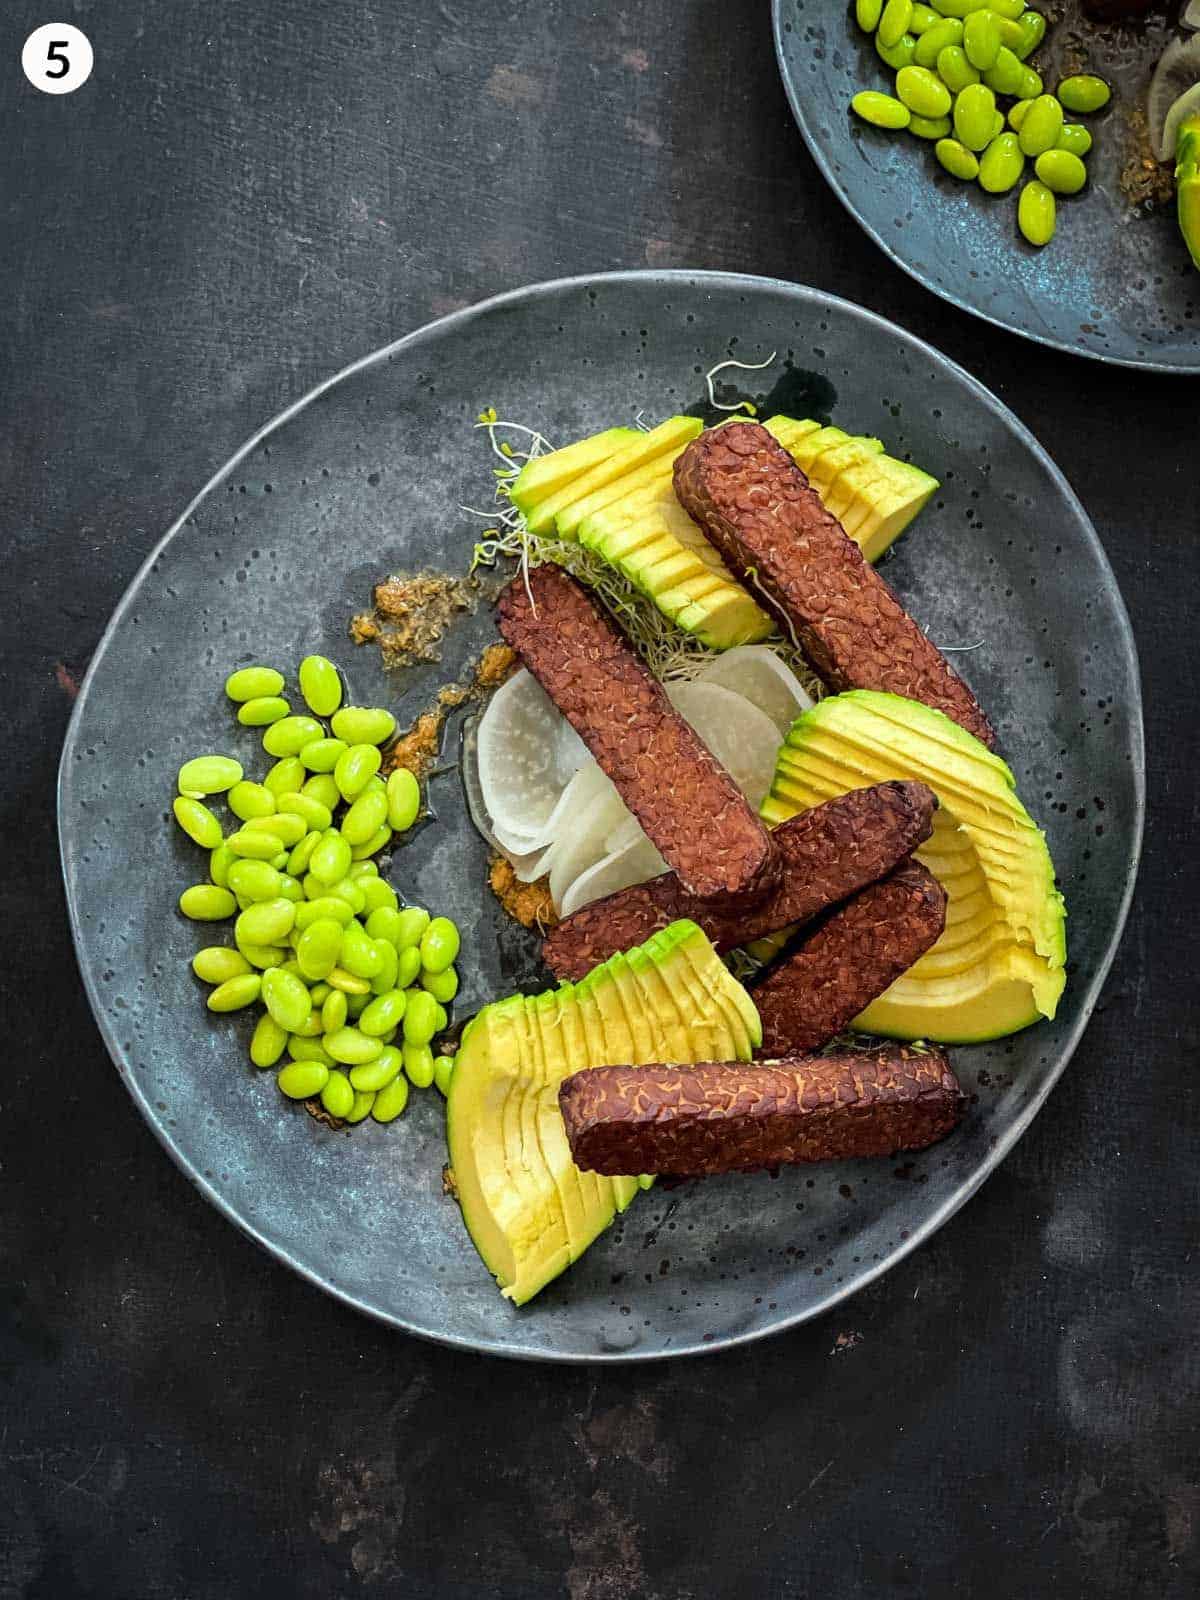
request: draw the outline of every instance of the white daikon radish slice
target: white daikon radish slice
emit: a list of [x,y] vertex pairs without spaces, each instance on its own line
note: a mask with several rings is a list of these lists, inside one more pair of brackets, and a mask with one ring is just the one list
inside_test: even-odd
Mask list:
[[626,810],[618,823],[609,834],[604,843],[604,854],[611,854],[619,852],[646,836],[640,822]]
[[752,807],[757,810],[770,787],[780,744],[779,730],[769,716],[739,694],[716,684],[698,681],[668,684],[667,691],[673,705],[691,725],[715,757],[728,771]]
[[580,807],[565,819],[558,837],[548,853],[549,889],[556,911],[574,882],[606,855],[605,843],[614,823],[627,814],[624,804],[612,783],[594,762],[589,762],[572,782],[580,787]]
[[560,713],[560,724],[556,740],[555,759],[557,773],[564,785],[588,762],[593,759],[583,741],[567,719]]
[[594,901],[655,876],[665,870],[665,862],[648,838],[635,842],[616,854],[606,855],[587,871],[575,879],[563,896],[560,913],[564,917]]
[[520,670],[495,692],[478,725],[476,743],[481,796],[498,838],[525,837],[527,851],[548,840],[539,838],[565,788],[558,769],[558,748],[562,715],[529,671]]
[[813,701],[792,671],[776,653],[766,645],[745,645],[717,654],[702,670],[695,681],[714,683],[743,696],[770,718],[782,736],[786,736],[793,721],[803,712],[811,708]]

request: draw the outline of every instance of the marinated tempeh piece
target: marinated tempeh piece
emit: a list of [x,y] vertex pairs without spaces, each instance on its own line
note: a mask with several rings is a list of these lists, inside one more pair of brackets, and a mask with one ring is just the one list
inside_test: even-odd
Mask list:
[[571,723],[687,890],[698,897],[760,894],[774,883],[777,868],[769,834],[729,775],[669,701],[663,689],[618,631],[575,580],[556,566],[543,565],[513,579],[501,595],[498,606],[501,633]]
[[678,500],[703,529],[729,567],[797,640],[827,683],[836,690],[862,688],[889,691],[937,708],[991,747],[996,736],[973,695],[825,507],[787,451],[758,423],[733,423],[705,432],[685,449],[674,465],[674,481]]
[[559,1100],[574,1163],[584,1169],[615,1176],[628,1171],[698,1176],[921,1149],[947,1135],[961,1119],[965,1100],[944,1051],[894,1045],[869,1052],[790,1057],[748,1066],[740,1063],[600,1067],[578,1072],[560,1085]]
[[579,979],[614,952],[629,949],[682,916],[696,921],[719,951],[729,950],[795,923],[803,923],[889,872],[930,835],[936,798],[922,782],[889,781],[847,793],[791,818],[773,831],[772,840],[781,866],[778,886],[750,906],[698,900],[687,893],[673,872],[605,897],[572,914],[550,931],[542,946],[543,959],[560,979]]
[[787,950],[759,981],[748,984],[762,1023],[763,1037],[759,1053],[763,1058],[815,1050],[833,1038],[934,944],[945,927],[946,893],[935,877],[917,861],[910,860],[839,907]]

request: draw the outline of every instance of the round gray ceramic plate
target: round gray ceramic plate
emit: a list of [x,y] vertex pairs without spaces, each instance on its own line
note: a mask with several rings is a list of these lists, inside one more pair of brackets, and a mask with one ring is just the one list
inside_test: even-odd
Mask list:
[[[778,281],[714,274],[634,273],[540,285],[441,320],[340,374],[264,429],[208,485],[150,558],[116,611],[77,702],[61,764],[60,827],[70,912],[88,996],[117,1068],[146,1119],[182,1169],[242,1229],[319,1286],[398,1327],[455,1345],[552,1360],[640,1359],[695,1352],[754,1338],[818,1314],[883,1272],[941,1224],[981,1183],[1037,1112],[1084,1028],[1119,935],[1136,868],[1142,813],[1141,711],[1134,645],[1114,579],[1086,515],[1052,462],[991,393],[926,345],[853,305]],[[486,404],[563,442],[612,423],[665,416],[703,399],[703,372],[732,352],[753,361],[775,351],[779,361],[753,385],[885,440],[944,479],[945,488],[887,562],[887,574],[940,645],[979,647],[957,657],[988,709],[1031,809],[1045,824],[1071,912],[1072,974],[1058,1019],[994,1046],[957,1052],[957,1067],[975,1103],[956,1136],[923,1156],[699,1183],[645,1194],[575,1267],[520,1311],[499,1296],[442,1187],[444,1106],[435,1092],[416,1095],[401,1122],[334,1132],[317,1124],[246,1063],[247,1019],[210,1017],[186,962],[209,937],[172,908],[202,859],[168,817],[176,768],[191,752],[234,749],[260,771],[256,736],[236,726],[220,688],[232,665],[260,659],[288,668],[313,649],[343,662],[356,700],[391,703],[404,723],[497,636],[486,602],[447,637],[443,663],[388,676],[373,648],[355,648],[346,629],[381,574],[424,567],[465,573],[479,526],[457,508],[488,503],[494,459],[472,421]],[[452,769],[431,784],[437,820],[392,858],[391,878],[404,896],[454,915],[464,932],[462,1014],[517,987],[545,987],[535,941],[501,914],[485,884],[488,851],[469,821],[459,775]]]
[[1142,104],[1152,68],[1175,31],[1155,18],[1139,30],[1081,23],[1078,0],[1068,0],[1037,59],[1048,85],[1082,61],[1115,84],[1113,107],[1101,117],[1085,119],[1095,134],[1088,191],[1077,200],[1060,202],[1057,237],[1041,252],[1027,245],[1017,231],[1015,195],[992,197],[943,173],[926,141],[869,128],[848,110],[851,97],[862,88],[891,89],[893,76],[854,21],[851,8],[824,0],[773,0],[776,48],[786,89],[798,126],[824,176],[846,207],[888,256],[925,286],[960,307],[1041,343],[1110,362],[1180,373],[1200,373],[1200,276],[1192,266],[1169,206],[1148,214],[1133,208],[1120,188],[1120,173],[1137,149],[1127,110]]

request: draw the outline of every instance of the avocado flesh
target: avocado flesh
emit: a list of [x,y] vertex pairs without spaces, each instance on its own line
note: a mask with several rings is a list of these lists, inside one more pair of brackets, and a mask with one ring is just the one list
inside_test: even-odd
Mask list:
[[946,930],[934,947],[856,1019],[856,1027],[891,1036],[959,1044],[997,1038],[1054,1013],[1065,981],[1065,912],[1044,837],[1017,798],[1011,773],[1003,761],[941,713],[895,696],[865,690],[827,698],[795,721],[782,750],[762,815],[771,824],[850,789],[889,778],[917,778],[929,784],[941,802],[930,840],[915,853],[942,881],[948,896]]
[[[712,1059],[749,1059],[758,1013],[695,924],[679,921],[631,952],[610,958],[581,981],[533,997],[515,996],[484,1008],[465,1029],[446,1108],[450,1159],[466,1224],[482,1258],[508,1298],[521,1305],[570,1265],[652,1179],[633,1175],[615,1179],[580,1170],[572,1162],[556,1097],[562,1078],[587,1066]],[[742,1019],[742,1032],[734,1034],[728,1015]]]
[[[532,532],[544,534],[554,530],[560,538],[571,538],[580,521],[603,504],[653,479],[663,469],[662,456],[673,458],[703,429],[699,419],[679,416],[667,420],[654,429],[626,442],[593,467],[526,511],[527,524]],[[637,473],[644,475],[634,482]]]
[[639,430],[629,427],[613,427],[531,460],[524,465],[511,486],[510,495],[514,504],[525,513],[607,458],[618,448],[639,436]]

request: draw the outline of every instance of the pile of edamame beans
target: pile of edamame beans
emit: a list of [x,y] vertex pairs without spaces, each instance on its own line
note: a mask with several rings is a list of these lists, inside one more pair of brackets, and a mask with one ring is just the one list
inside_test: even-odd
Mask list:
[[[965,182],[977,181],[987,193],[1003,194],[1018,186],[1032,161],[1035,176],[1024,183],[1018,200],[1018,225],[1023,236],[1036,247],[1048,244],[1056,229],[1058,196],[1078,194],[1088,180],[1084,159],[1092,145],[1092,135],[1082,124],[1066,121],[1066,115],[1099,112],[1111,99],[1110,87],[1099,77],[1083,74],[1063,78],[1054,94],[1044,92],[1043,79],[1028,62],[1046,34],[1046,18],[1017,0],[855,0],[858,25],[874,36],[876,52],[895,73],[895,96],[868,90],[853,96],[852,109],[879,129],[906,130],[933,143],[937,160],[950,175]],[[999,101],[1009,102],[1006,115]]]
[[[275,761],[259,783],[246,777],[241,763],[228,755],[204,754],[183,763],[172,808],[179,827],[208,855],[208,881],[184,889],[178,904],[183,916],[204,923],[234,920],[233,943],[202,948],[191,961],[195,975],[211,987],[206,1006],[217,1014],[263,1005],[249,1045],[255,1067],[277,1069],[277,1086],[289,1099],[318,1101],[328,1114],[346,1123],[391,1122],[406,1108],[410,1086],[448,1088],[455,1059],[433,1053],[432,1043],[448,1024],[447,1008],[458,990],[459,932],[452,921],[401,902],[372,859],[417,820],[421,807],[420,786],[411,771],[396,769],[383,781],[381,749],[395,734],[395,718],[386,709],[344,706],[341,676],[331,660],[311,654],[300,664],[297,682],[308,712],[295,713],[283,694],[285,679],[275,668],[256,665],[235,670],[224,685],[241,725],[262,730],[262,749]],[[219,796],[234,820],[228,834],[211,806]]]

